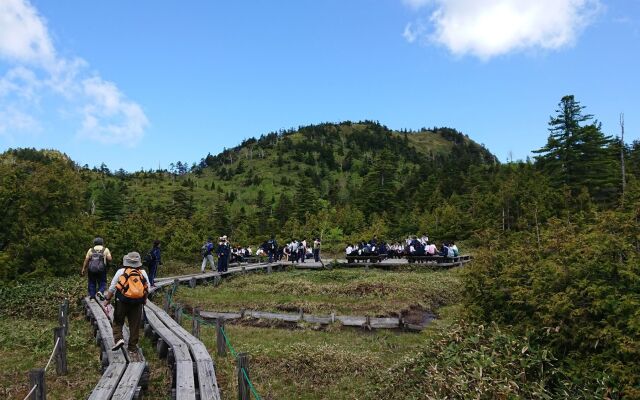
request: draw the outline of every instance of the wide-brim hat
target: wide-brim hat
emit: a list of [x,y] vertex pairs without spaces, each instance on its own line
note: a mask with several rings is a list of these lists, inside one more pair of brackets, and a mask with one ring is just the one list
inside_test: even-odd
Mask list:
[[123,257],[123,266],[130,267],[138,268],[142,265],[141,260],[140,254],[137,252],[131,252],[129,253]]

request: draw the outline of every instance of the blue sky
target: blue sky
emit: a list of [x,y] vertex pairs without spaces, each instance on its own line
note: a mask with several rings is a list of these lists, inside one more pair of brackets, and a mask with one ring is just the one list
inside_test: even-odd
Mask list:
[[312,123],[370,119],[379,121],[392,129],[446,126],[458,129],[488,148],[501,159],[523,159],[546,142],[548,121],[562,95],[572,94],[601,121],[606,134],[619,135],[619,113],[625,112],[625,140],[640,139],[640,62],[640,0],[347,0],[235,1],[231,2],[191,1],[112,0],[107,2],[32,0],[0,0],[0,151],[13,147],[55,148],[65,152],[80,164],[98,165],[103,161],[112,169],[136,170],[163,167],[174,161],[197,162],[209,152],[214,154],[251,136]]

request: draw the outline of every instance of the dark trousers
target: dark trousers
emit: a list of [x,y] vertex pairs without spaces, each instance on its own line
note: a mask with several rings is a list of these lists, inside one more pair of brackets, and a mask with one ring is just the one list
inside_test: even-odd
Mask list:
[[272,263],[274,260],[274,253],[273,251],[269,251],[268,253],[269,259],[269,263]]
[[149,279],[149,284],[153,286],[155,281],[156,273],[157,275],[158,264],[156,263],[151,263],[149,267],[149,275],[148,273]]
[[130,351],[137,352],[137,346],[139,338],[139,333],[143,309],[143,303],[127,303],[116,300],[115,305],[113,324],[113,331],[114,343],[123,338],[123,334],[122,332],[125,319],[126,317],[129,328],[129,342],[127,348]]
[[88,293],[91,299],[95,297],[97,290],[104,292],[106,288],[106,269],[104,272],[98,273],[87,272],[88,280]]
[[320,249],[314,249],[313,252],[314,256],[314,260],[317,262],[321,261],[320,260],[320,255],[319,257]]
[[218,257],[218,272],[223,272],[227,271],[228,265],[228,256],[224,255]]

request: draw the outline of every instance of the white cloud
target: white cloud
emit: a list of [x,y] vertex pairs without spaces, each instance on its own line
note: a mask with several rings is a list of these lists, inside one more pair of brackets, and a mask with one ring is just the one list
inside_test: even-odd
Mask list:
[[455,55],[473,55],[485,60],[500,55],[515,51],[530,49],[556,50],[574,44],[582,29],[590,23],[595,15],[601,8],[599,0],[404,0],[405,4],[415,9],[430,6],[429,18],[406,25],[403,35],[407,41],[412,42],[418,40],[442,45]]
[[26,1],[22,0],[1,0],[0,5],[0,55],[20,62],[41,63],[45,65],[55,60],[55,51],[48,33],[45,21],[38,15],[37,10]]
[[148,123],[147,117],[140,106],[126,97],[115,84],[104,80],[94,72],[89,72],[89,64],[81,58],[66,58],[58,56],[48,31],[46,21],[27,0],[0,0],[0,58],[7,62],[10,68],[0,79],[0,118],[5,119],[0,127],[0,131],[6,135],[13,131],[39,130],[40,126],[35,115],[41,98],[46,97],[63,104],[62,113],[68,115],[70,110],[79,123],[78,134],[82,137],[86,137],[104,143],[124,144],[130,146],[137,144],[143,136]]
[[42,129],[38,121],[31,116],[13,107],[9,107],[5,109],[0,109],[0,136],[6,135],[10,131],[19,131],[38,132]]
[[140,106],[133,102],[127,101],[119,90],[113,83],[104,81],[98,77],[93,77],[82,81],[84,95],[90,100],[83,109],[82,133],[98,141],[105,143],[120,143],[129,146],[135,146],[143,136],[145,127],[148,125],[148,121]]

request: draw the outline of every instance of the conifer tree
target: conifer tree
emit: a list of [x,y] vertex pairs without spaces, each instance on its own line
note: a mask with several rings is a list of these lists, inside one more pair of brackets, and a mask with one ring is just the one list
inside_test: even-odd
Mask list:
[[533,152],[541,155],[536,157],[537,165],[550,177],[553,184],[558,188],[564,186],[568,188],[573,196],[580,194],[583,187],[588,188],[591,195],[600,202],[610,199],[612,190],[612,185],[615,178],[615,160],[609,148],[612,142],[611,137],[604,135],[601,131],[601,125],[596,121],[586,124],[592,120],[594,116],[583,113],[584,108],[571,94],[562,98],[556,111],[557,115],[551,117],[549,123],[550,134],[546,145],[542,148]]

